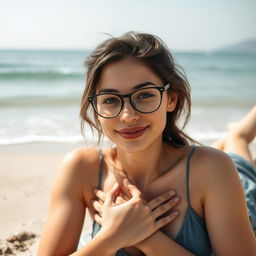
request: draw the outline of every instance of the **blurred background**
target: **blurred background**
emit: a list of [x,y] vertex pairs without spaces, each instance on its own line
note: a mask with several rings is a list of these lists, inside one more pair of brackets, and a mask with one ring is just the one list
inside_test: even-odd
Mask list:
[[[221,0],[211,1],[197,0],[193,1],[143,0],[120,1],[116,0],[99,1],[79,0],[70,1],[66,0],[45,1],[31,0],[9,0],[1,3],[0,16],[0,145],[24,144],[34,142],[63,142],[74,143],[83,141],[80,131],[79,110],[81,97],[85,84],[86,71],[83,65],[84,60],[94,47],[108,37],[105,33],[115,36],[119,36],[128,31],[152,33],[160,37],[167,45],[173,54],[176,61],[185,71],[192,88],[192,113],[191,120],[186,129],[190,136],[200,141],[212,141],[224,135],[226,124],[241,118],[256,103],[256,29],[255,0]],[[86,141],[94,140],[89,128],[86,128]]]

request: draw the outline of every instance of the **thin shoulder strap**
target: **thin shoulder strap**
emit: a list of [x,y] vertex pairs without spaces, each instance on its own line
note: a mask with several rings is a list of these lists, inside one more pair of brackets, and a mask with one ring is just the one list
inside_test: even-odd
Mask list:
[[[101,189],[102,185],[102,178],[103,168],[103,164],[104,156],[102,151],[100,148],[99,153],[99,158],[100,164],[99,168],[98,181],[98,189]],[[93,221],[91,237],[92,240],[94,236],[95,236],[98,231],[96,230],[98,230],[97,226],[101,226],[94,220]]]
[[99,153],[99,158],[100,164],[99,168],[98,183],[98,189],[101,189],[102,187],[102,182],[103,166],[103,162],[104,158],[102,150],[100,150]]
[[190,164],[190,160],[196,148],[196,146],[193,146],[188,155],[186,165],[186,192],[187,196],[188,206],[191,207],[190,199],[189,184],[189,178]]

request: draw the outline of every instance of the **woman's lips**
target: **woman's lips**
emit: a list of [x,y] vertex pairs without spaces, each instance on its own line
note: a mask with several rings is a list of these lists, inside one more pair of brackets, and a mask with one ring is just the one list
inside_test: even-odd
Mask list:
[[148,127],[148,126],[144,127],[136,127],[124,129],[117,131],[118,134],[122,137],[126,139],[135,139],[143,135],[145,131]]

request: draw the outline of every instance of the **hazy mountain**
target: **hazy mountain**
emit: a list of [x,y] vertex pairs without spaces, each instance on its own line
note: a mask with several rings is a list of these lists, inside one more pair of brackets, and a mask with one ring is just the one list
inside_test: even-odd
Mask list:
[[224,52],[241,53],[256,53],[256,38],[252,39],[246,40],[240,42],[228,45],[214,50],[213,52]]

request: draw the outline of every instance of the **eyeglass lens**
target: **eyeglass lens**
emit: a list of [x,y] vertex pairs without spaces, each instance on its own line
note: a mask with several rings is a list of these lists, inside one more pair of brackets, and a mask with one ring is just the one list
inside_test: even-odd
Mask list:
[[[134,92],[131,96],[131,100],[132,104],[133,107],[140,112],[147,113],[153,112],[154,111],[158,108],[161,103],[161,93],[158,89],[154,88],[146,88]],[[98,95],[94,98],[94,102],[93,102],[96,112],[102,116],[105,117],[110,117],[118,115],[121,110],[122,106],[122,102],[121,98],[116,95],[112,94],[101,94],[103,95]]]

